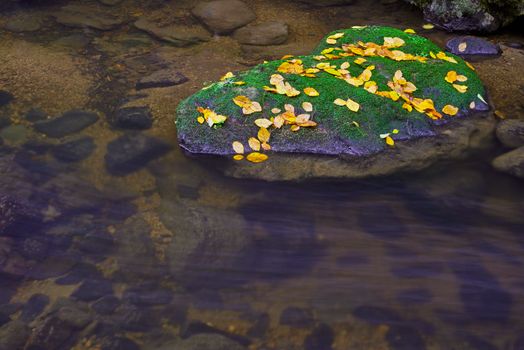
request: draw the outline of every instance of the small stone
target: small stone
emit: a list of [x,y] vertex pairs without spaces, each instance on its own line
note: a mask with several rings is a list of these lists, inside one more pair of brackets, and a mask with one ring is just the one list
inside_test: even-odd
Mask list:
[[2,90],[0,90],[0,107],[6,106],[8,104],[14,99],[14,96],[10,93],[6,91]]
[[80,110],[72,110],[64,113],[62,116],[49,120],[41,121],[34,124],[34,128],[39,132],[44,134],[49,137],[56,138],[60,138],[80,131],[95,123],[99,118],[97,114],[92,112]]
[[277,45],[285,43],[288,37],[288,26],[286,23],[277,21],[270,21],[259,24],[246,26],[239,29],[234,32],[233,37],[235,39],[242,44],[255,45]]
[[173,298],[173,294],[170,290],[166,289],[162,289],[155,286],[149,286],[140,286],[137,288],[131,288],[126,290],[123,295],[123,300],[135,305],[142,306],[165,305],[169,304]]
[[188,78],[181,73],[170,69],[164,69],[155,72],[148,76],[141,78],[139,82],[137,82],[136,87],[137,90],[143,89],[165,87],[177,85],[187,82]]
[[501,52],[500,45],[492,43],[482,38],[473,36],[458,36],[460,37],[455,37],[449,40],[446,45],[447,49],[454,54],[463,56],[478,55],[486,56],[491,55],[499,55]]
[[104,296],[113,294],[113,289],[111,281],[100,279],[88,279],[83,282],[71,295],[74,299],[85,301],[92,301],[100,298]]
[[170,25],[162,27],[158,26],[156,22],[150,21],[143,16],[134,23],[135,27],[159,39],[170,43],[178,47],[183,47],[199,43],[208,41],[211,39],[211,35],[203,28],[199,26],[192,26]]
[[503,172],[513,175],[517,177],[524,178],[524,145],[518,148],[507,153],[501,155],[494,159],[492,163],[493,167],[497,170]]
[[83,160],[89,157],[92,153],[95,150],[96,146],[92,137],[87,136],[78,139],[67,142],[54,146],[51,152],[56,159],[66,162],[75,162]]
[[215,33],[220,34],[226,34],[255,20],[256,16],[252,9],[247,6],[243,1],[237,0],[217,0],[213,1],[201,3],[194,8],[192,10],[193,15],[200,19],[209,28]]
[[507,147],[512,148],[516,148],[524,145],[524,120],[511,119],[507,119],[502,121],[497,125],[496,132],[497,137],[502,144]]
[[135,129],[140,130],[152,128],[151,127],[153,123],[153,118],[150,109],[146,105],[141,107],[127,107],[119,108],[116,112],[113,118],[110,119],[110,122],[114,127],[124,129]]
[[106,167],[109,173],[113,175],[122,176],[129,174],[142,168],[147,165],[150,161],[160,157],[167,153],[171,149],[170,145],[159,139],[141,134],[137,133],[128,133],[110,142],[107,147],[107,152],[105,158]]
[[47,114],[44,112],[38,109],[31,109],[26,113],[24,117],[27,121],[31,122],[35,122],[47,119]]

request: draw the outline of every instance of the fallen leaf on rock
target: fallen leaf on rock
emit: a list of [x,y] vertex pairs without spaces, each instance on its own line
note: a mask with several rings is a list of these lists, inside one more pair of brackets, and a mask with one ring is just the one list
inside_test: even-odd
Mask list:
[[244,147],[242,143],[238,141],[234,141],[232,144],[232,146],[234,150],[237,154],[244,154]]
[[428,30],[430,30],[434,28],[434,25],[429,23],[422,25],[422,28]]
[[448,115],[453,116],[457,114],[459,109],[456,107],[448,104],[443,107],[442,112]]
[[220,78],[220,81],[222,81],[235,77],[235,76],[232,72],[228,72]]
[[244,156],[240,154],[237,154],[233,156],[233,159],[237,161],[241,161],[240,160],[244,159]]
[[319,92],[315,89],[311,87],[307,87],[304,89],[304,93],[309,96],[314,97],[319,96]]
[[461,52],[465,52],[467,48],[467,43],[465,42],[463,42],[459,44],[458,47],[458,51]]
[[271,111],[273,114],[277,114],[281,112],[281,109],[277,108],[272,108]]
[[263,127],[260,127],[260,128],[257,135],[259,140],[264,143],[264,142],[268,142],[270,138],[270,133],[267,128]]
[[408,28],[404,30],[404,32],[410,34],[414,34],[416,33],[414,29]]
[[264,118],[259,118],[261,119],[256,119],[254,123],[259,127],[262,128],[268,128],[274,123],[268,119]]
[[455,88],[455,89],[461,93],[465,93],[466,92],[468,87],[464,85],[454,84],[451,85]]
[[197,122],[200,124],[203,124],[205,121],[204,117],[200,116],[197,118]]
[[390,146],[394,146],[395,143],[392,137],[391,136],[387,136],[385,139],[387,145],[388,144]]
[[253,137],[251,137],[250,139],[249,137],[248,143],[250,147],[253,151],[259,151],[260,149],[260,145],[261,145],[259,140]]
[[350,110],[354,112],[356,112],[359,110],[360,106],[357,102],[349,98],[346,100],[342,100],[344,99],[337,98],[333,103],[339,106],[345,106]]
[[304,111],[308,112],[312,112],[313,110],[313,105],[309,102],[303,102],[302,105],[302,109],[303,107]]
[[203,114],[202,118],[204,118],[207,123],[210,127],[223,124],[227,119],[227,117],[223,115],[220,115],[209,109],[201,107],[197,107],[198,112]]

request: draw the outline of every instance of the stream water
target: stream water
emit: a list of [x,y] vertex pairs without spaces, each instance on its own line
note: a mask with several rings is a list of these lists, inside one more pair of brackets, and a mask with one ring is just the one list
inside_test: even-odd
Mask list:
[[[15,6],[0,15],[0,25],[19,15],[40,24],[33,32],[0,30],[0,91],[8,91],[11,97],[0,96],[0,149],[0,350],[38,349],[196,349],[223,350],[244,349],[313,350],[524,349],[524,182],[491,169],[490,161],[504,150],[495,141],[483,150],[457,161],[438,164],[422,172],[356,181],[263,182],[226,178],[209,161],[187,157],[178,147],[172,117],[179,101],[228,71],[244,69],[273,55],[307,52],[330,29],[360,24],[376,24],[415,28],[440,44],[453,35],[436,30],[422,31],[423,20],[418,10],[397,2],[358,2],[351,6],[315,8],[293,2],[256,0],[251,3],[260,20],[276,19],[289,22],[291,36],[283,46],[256,50],[243,48],[227,36],[187,48],[177,48],[148,36],[125,21],[112,30],[72,28],[55,23],[53,16],[66,1]],[[497,109],[508,116],[523,112],[522,49],[507,47],[502,58],[479,61],[477,66]],[[195,24],[187,13],[193,2],[126,1],[109,10],[130,19],[147,13],[160,22],[172,20],[181,25]],[[155,121],[147,131],[126,131],[113,126],[111,118],[123,107],[148,107]],[[171,87],[135,91],[136,80],[166,66],[183,73],[190,81]],[[55,125],[50,133],[38,126],[48,116],[59,116],[71,110],[76,123]],[[513,27],[489,38],[497,42],[522,43],[524,39]],[[95,1],[73,1],[98,9]],[[86,127],[74,124],[86,119]]]

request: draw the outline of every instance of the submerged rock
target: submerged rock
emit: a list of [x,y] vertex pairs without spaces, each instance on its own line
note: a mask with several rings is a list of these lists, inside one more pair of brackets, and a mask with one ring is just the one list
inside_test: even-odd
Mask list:
[[524,145],[518,148],[495,158],[492,163],[495,169],[509,174],[517,177],[524,178]]
[[52,153],[55,158],[62,161],[67,162],[75,162],[80,161],[89,157],[94,150],[95,150],[96,146],[92,137],[86,136],[70,141],[57,145],[52,149]]
[[288,26],[286,23],[277,21],[270,21],[255,25],[249,25],[241,28],[235,31],[233,38],[240,42],[241,44],[256,45],[275,45],[282,44],[287,40],[289,32],[288,31]]
[[427,20],[449,31],[465,31],[492,32],[505,25],[509,24],[515,19],[524,13],[524,3],[519,0],[486,1],[472,0],[407,0],[407,2],[416,5],[422,9]]
[[[270,156],[266,162],[255,164],[244,161],[225,161],[217,165],[228,175],[273,180],[289,180],[313,177],[339,177],[356,178],[389,174],[406,170],[419,170],[441,159],[459,157],[472,148],[480,147],[492,133],[495,120],[485,112],[490,107],[484,102],[485,90],[479,78],[468,64],[459,57],[443,52],[429,40],[388,27],[362,27],[331,33],[310,56],[302,56],[264,63],[248,71],[227,76],[181,102],[177,110],[176,123],[180,146],[190,153],[226,156],[246,152],[248,160],[259,162]],[[242,145],[236,144],[236,151],[231,145],[237,140]]]
[[181,73],[172,69],[162,69],[142,78],[137,82],[136,87],[137,90],[143,89],[154,88],[167,87],[182,84],[188,81],[188,78]]
[[458,36],[460,37],[455,37],[449,40],[446,45],[447,49],[454,54],[462,56],[480,55],[481,56],[495,56],[501,53],[500,45],[492,43],[482,38],[471,36]]
[[36,122],[33,127],[39,132],[44,134],[49,137],[56,138],[60,138],[80,131],[95,123],[99,118],[96,113],[82,110],[72,110],[65,113],[61,116],[53,119]]
[[0,90],[0,107],[2,107],[10,103],[14,98],[14,97],[10,92],[2,90]]
[[110,119],[110,123],[115,127],[125,129],[150,129],[153,123],[153,118],[150,111],[149,107],[145,106],[141,106],[139,107],[126,107],[120,108],[115,112],[114,117]]
[[218,34],[226,34],[255,20],[256,16],[252,9],[242,1],[238,0],[215,0],[213,1],[201,3],[194,8],[192,10],[193,15],[200,19],[209,29]]
[[156,23],[145,18],[142,17],[134,23],[135,27],[159,39],[173,44],[174,46],[183,47],[203,42],[209,41],[211,38],[210,34],[203,28],[199,26],[193,26],[171,25],[161,27]]

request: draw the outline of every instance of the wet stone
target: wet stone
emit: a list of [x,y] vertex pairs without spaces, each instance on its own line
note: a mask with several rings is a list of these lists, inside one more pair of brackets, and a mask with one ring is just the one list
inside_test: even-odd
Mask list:
[[9,92],[4,90],[0,90],[0,107],[2,107],[8,105],[14,98],[14,96],[10,93]]
[[424,340],[418,331],[414,328],[407,326],[395,325],[391,325],[386,336],[386,341],[387,339],[389,345],[392,350],[426,350],[426,345]]
[[30,122],[34,122],[41,121],[47,119],[47,114],[44,112],[38,109],[32,109],[28,111],[24,116],[25,119]]
[[289,307],[282,311],[280,318],[280,325],[302,328],[311,327],[314,323],[314,318],[313,314],[310,309],[306,309],[295,307]]
[[214,335],[223,337],[230,340],[233,345],[235,343],[246,347],[251,344],[251,340],[243,336],[227,332],[198,321],[194,321],[186,325],[184,329],[182,329],[181,334],[181,338],[187,338],[191,339],[201,335]]
[[97,122],[99,118],[97,114],[92,112],[80,110],[71,110],[56,118],[44,121],[39,121],[34,124],[34,128],[39,132],[44,134],[49,137],[56,138],[60,138],[80,131]]
[[4,29],[9,31],[18,33],[25,32],[33,32],[38,31],[41,27],[42,23],[42,19],[38,16],[27,14],[25,15],[22,15],[14,17],[8,19],[3,27]]
[[520,178],[524,178],[524,146],[522,146],[509,152],[501,155],[494,159],[492,162],[493,167],[497,170]]
[[0,131],[0,137],[7,143],[14,146],[19,145],[23,143],[27,140],[29,132],[26,126],[22,125],[11,125],[4,128]]
[[524,120],[510,119],[501,121],[497,126],[496,132],[497,137],[502,144],[507,147],[512,148],[516,148],[524,146]]
[[500,45],[492,43],[484,39],[479,37],[469,36],[461,36],[450,39],[447,43],[446,47],[451,53],[458,55],[466,56],[477,55],[485,56],[492,55],[499,55],[501,52]]
[[45,308],[49,303],[50,300],[49,297],[43,294],[34,294],[27,302],[24,306],[21,314],[20,319],[25,322],[30,322],[39,315],[40,315]]
[[75,262],[74,258],[70,256],[66,255],[58,255],[56,256],[52,256],[39,263],[34,265],[27,273],[27,277],[29,277],[38,280],[42,280],[50,278],[58,277],[64,275],[70,271]]
[[132,340],[131,339],[119,336],[112,336],[108,338],[110,339],[105,339],[102,343],[102,350],[139,350],[142,348],[138,345]]
[[236,30],[232,37],[242,44],[253,45],[277,45],[285,43],[288,37],[288,26],[285,22],[270,21],[255,25],[249,25]]
[[208,41],[211,39],[211,35],[205,29],[200,26],[193,26],[171,25],[161,27],[157,25],[157,23],[149,20],[141,16],[134,24],[136,28],[145,32],[160,40],[167,42],[178,47],[184,47]]
[[333,349],[332,345],[334,341],[335,335],[332,329],[326,324],[321,324],[316,326],[310,335],[308,335],[304,342],[304,350],[329,350]]
[[0,116],[0,130],[7,127],[11,125],[12,123],[11,119],[7,116]]
[[113,294],[113,287],[111,282],[107,280],[101,279],[87,279],[73,292],[71,296],[77,300],[88,301],[93,301],[98,299],[104,296]]
[[214,0],[216,1],[205,2],[201,3],[192,9],[192,14],[202,21],[209,29],[218,34],[226,34],[255,20],[256,16],[252,9],[245,3],[239,0]]
[[136,89],[138,90],[142,89],[168,87],[182,84],[188,81],[189,79],[181,73],[172,69],[164,69],[155,72],[147,76],[140,79],[136,84]]
[[140,169],[147,165],[149,162],[166,154],[172,147],[160,139],[136,133],[128,133],[112,141],[108,144],[105,159],[106,168],[110,174],[118,176],[124,176]]
[[50,248],[49,239],[45,237],[35,236],[37,237],[29,237],[23,240],[20,246],[19,253],[27,259],[41,261],[45,259]]
[[95,150],[96,146],[92,137],[86,136],[54,146],[51,152],[55,158],[61,161],[66,162],[75,162],[83,160],[89,157],[92,153]]
[[151,128],[153,122],[153,118],[150,109],[146,106],[141,107],[127,107],[119,108],[115,113],[114,117],[110,119],[110,122],[114,127],[124,129],[131,129],[142,130]]
[[[488,341],[468,332],[464,337],[463,337],[465,342],[474,350],[498,350],[499,348]],[[522,350],[522,348],[516,347],[513,349],[518,350]]]
[[99,314],[106,315],[113,313],[120,305],[120,300],[116,297],[112,295],[108,295],[99,299],[92,304],[91,307],[95,312]]
[[122,329],[127,331],[138,332],[143,332],[149,330],[155,326],[158,320],[155,320],[150,309],[140,308],[134,305],[127,304],[123,304],[116,310],[114,315],[114,319],[118,327]]

